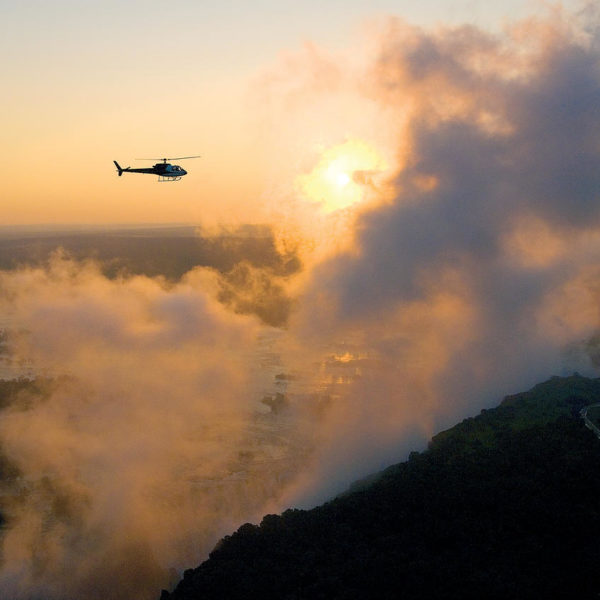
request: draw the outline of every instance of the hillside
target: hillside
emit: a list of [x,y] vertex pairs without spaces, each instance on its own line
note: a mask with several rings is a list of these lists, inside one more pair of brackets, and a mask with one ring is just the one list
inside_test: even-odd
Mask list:
[[162,600],[261,598],[265,599],[463,598],[571,598],[575,589],[579,598],[597,597],[600,586],[597,564],[600,557],[600,476],[597,468],[600,457],[600,441],[585,426],[578,413],[583,406],[600,401],[600,382],[576,375],[566,378],[553,378],[525,393],[505,398],[499,407],[481,413],[434,437],[427,452],[412,453],[408,461],[386,469],[383,473],[355,485],[348,493],[310,511],[289,510],[280,515],[266,515],[259,526],[246,524],[222,540],[201,566],[188,570],[173,593],[162,592]]

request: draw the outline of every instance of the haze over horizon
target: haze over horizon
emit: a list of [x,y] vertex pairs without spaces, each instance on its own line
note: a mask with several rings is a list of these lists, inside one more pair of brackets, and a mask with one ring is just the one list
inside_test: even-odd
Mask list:
[[[422,448],[432,433],[555,374],[598,374],[600,228],[600,20],[594,3],[545,4],[513,2],[498,10],[482,2],[434,3],[342,2],[273,5],[266,0],[250,7],[236,3],[205,7],[183,0],[153,12],[153,3],[21,3],[7,7],[3,43],[21,53],[6,66],[10,93],[3,127],[10,152],[5,168],[23,176],[7,179],[0,203],[3,227],[181,223],[198,225],[195,235],[217,253],[172,278],[144,270],[107,272],[99,254],[94,260],[59,251],[33,265],[20,262],[0,272],[0,316],[10,322],[10,353],[48,372],[70,376],[49,389],[46,401],[31,400],[1,414],[0,445],[8,460],[24,474],[4,507],[10,524],[4,533],[0,593],[18,599],[121,598],[151,598],[170,581],[168,571],[197,565],[219,538],[242,523],[291,506],[312,506],[345,489],[350,482]],[[200,154],[181,182],[158,184],[153,175],[115,174],[113,158]],[[268,243],[254,254],[233,248],[230,233],[259,224]],[[284,384],[288,404],[276,397],[260,404],[266,388]]]

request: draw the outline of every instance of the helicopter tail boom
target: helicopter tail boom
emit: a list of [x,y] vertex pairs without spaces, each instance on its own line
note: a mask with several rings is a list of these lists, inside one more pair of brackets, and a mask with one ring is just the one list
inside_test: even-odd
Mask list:
[[121,176],[124,170],[124,169],[120,167],[116,160],[114,161],[113,161],[116,166],[118,171],[118,175]]

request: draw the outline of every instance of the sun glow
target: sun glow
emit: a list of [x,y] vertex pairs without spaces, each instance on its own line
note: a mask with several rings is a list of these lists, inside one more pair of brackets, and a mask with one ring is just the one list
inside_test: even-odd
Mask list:
[[365,142],[360,140],[351,140],[330,148],[323,152],[318,162],[310,172],[299,176],[296,181],[297,187],[303,197],[314,204],[318,204],[324,212],[329,213],[363,203],[375,186],[375,179],[388,168],[385,160],[375,149]]
[[335,183],[339,187],[343,187],[350,183],[351,179],[350,175],[344,171],[340,172],[336,172],[335,169],[331,175]]

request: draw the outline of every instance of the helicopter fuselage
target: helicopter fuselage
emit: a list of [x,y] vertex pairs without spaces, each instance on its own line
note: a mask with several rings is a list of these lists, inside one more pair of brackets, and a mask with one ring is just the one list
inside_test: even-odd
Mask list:
[[118,175],[121,176],[125,172],[133,173],[152,174],[159,176],[159,181],[176,181],[188,173],[188,172],[179,166],[164,162],[155,164],[152,168],[123,168],[115,161],[113,161],[118,171]]

